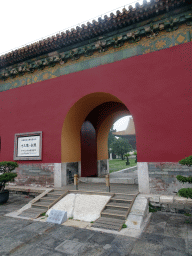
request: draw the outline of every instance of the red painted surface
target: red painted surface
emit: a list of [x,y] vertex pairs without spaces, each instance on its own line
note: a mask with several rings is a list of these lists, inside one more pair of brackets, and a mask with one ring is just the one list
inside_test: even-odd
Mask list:
[[192,51],[192,42],[156,52],[134,57],[120,61],[79,72],[66,75],[53,79],[25,86],[0,93],[0,130],[1,144],[0,161],[4,161],[13,160],[14,140],[14,134],[26,132],[43,131],[43,159],[39,162],[50,163],[57,163],[61,162],[61,133],[62,127],[66,114],[76,101],[88,94],[96,92],[103,92],[110,93],[120,99],[132,113],[135,124],[137,141],[138,159],[139,162],[175,162],[192,153],[192,73],[191,69]]
[[96,133],[95,129],[91,123],[92,122],[86,121],[85,121],[82,126],[81,129],[81,177],[96,177],[97,175],[97,150]]

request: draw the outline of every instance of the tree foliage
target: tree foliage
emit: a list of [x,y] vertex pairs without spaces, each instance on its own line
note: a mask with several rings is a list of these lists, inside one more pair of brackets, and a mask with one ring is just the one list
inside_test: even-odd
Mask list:
[[132,150],[132,146],[128,143],[128,140],[121,138],[115,138],[114,142],[111,144],[112,152],[116,154],[121,156],[122,160],[124,159],[124,154]]
[[114,142],[116,138],[115,137],[112,133],[117,131],[112,127],[114,126],[112,126],[109,132],[108,137],[108,150],[111,151],[109,150],[112,146],[113,141]]
[[180,164],[190,166],[192,165],[192,156],[188,156],[190,157],[187,157],[179,161]]
[[[183,188],[179,190],[178,193],[180,196],[188,198],[192,198],[192,188]],[[191,185],[192,181],[192,177],[191,176],[187,177],[181,175],[177,175],[176,177],[179,182],[184,183],[190,183]],[[179,161],[179,163],[183,165],[192,166],[192,156],[188,156],[190,157],[187,157]]]
[[184,183],[192,183],[192,177],[191,176],[187,177],[181,175],[177,175],[176,177],[179,182]]
[[183,188],[178,191],[179,196],[188,198],[192,198],[192,189],[190,188]]
[[5,187],[5,184],[10,181],[14,180],[15,177],[17,177],[17,173],[11,173],[17,166],[18,168],[18,166],[17,162],[13,162],[9,161],[5,162],[4,160],[4,162],[0,162],[0,191],[3,191]]

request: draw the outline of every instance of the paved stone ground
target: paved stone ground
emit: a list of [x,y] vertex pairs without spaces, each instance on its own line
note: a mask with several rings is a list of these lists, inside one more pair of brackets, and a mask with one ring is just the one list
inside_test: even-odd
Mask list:
[[192,255],[192,224],[186,223],[189,218],[183,215],[158,212],[153,214],[149,224],[143,233],[140,238],[134,238],[111,234],[99,232],[83,229],[41,222],[19,219],[3,216],[7,213],[19,209],[28,202],[32,198],[26,198],[26,195],[15,194],[11,194],[8,203],[0,206],[0,256],[7,255],[19,256],[22,255],[32,256],[47,255],[57,256],[68,255],[77,255],[90,256],[94,255],[107,256],[125,255],[134,256],[159,256],[177,256]]

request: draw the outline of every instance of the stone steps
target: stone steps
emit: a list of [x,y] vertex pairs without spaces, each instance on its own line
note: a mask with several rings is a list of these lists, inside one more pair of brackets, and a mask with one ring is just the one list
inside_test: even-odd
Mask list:
[[19,215],[19,216],[24,217],[26,217],[34,219],[38,217],[40,217],[38,216],[42,214],[42,213],[47,211],[47,208],[30,208],[26,210]]
[[47,194],[40,198],[36,202],[32,203],[31,208],[28,209],[22,212],[19,216],[24,217],[33,218],[33,219],[37,218],[42,214],[48,211],[48,209],[49,209],[63,197],[69,192],[67,191],[59,191],[55,190],[47,193]]
[[111,201],[113,202],[108,203],[106,207],[108,209],[119,209],[117,208],[122,209],[128,210],[130,206],[130,205],[131,204],[126,202],[126,203]]
[[112,198],[111,201],[111,202],[118,203],[125,203],[129,204],[133,201],[131,199],[125,200],[127,199],[118,199],[120,198],[116,199]]
[[101,228],[111,230],[120,231],[121,228],[125,221],[120,219],[110,218],[100,217],[99,219],[95,221],[94,225],[92,225],[92,227],[97,228]]
[[101,217],[112,218],[118,219],[122,219],[125,220],[127,215],[126,213],[128,212],[125,210],[120,209],[116,210],[112,209],[104,209],[101,214]]
[[120,231],[129,213],[133,203],[137,195],[135,194],[128,194],[116,193],[110,200],[101,213],[101,217],[96,220],[93,224],[92,227],[96,228],[112,230]]

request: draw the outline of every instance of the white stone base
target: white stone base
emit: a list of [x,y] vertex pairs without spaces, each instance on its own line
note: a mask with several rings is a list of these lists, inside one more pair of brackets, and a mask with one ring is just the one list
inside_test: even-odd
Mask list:
[[146,194],[150,193],[149,182],[148,164],[147,162],[146,162],[139,162],[137,163],[138,171],[138,178],[139,192],[142,193]]
[[78,194],[72,194],[72,193],[67,195],[57,203],[51,208],[47,211],[48,216],[51,209],[62,210],[67,211],[67,218],[72,218],[78,220],[86,221],[89,222],[94,221],[100,217],[100,214],[104,207],[108,202],[111,197],[111,196],[90,195]]
[[129,214],[127,220],[125,224],[126,224],[128,228],[139,229],[141,229],[142,226],[149,213],[149,200],[141,195],[139,195],[135,200],[135,201]]

